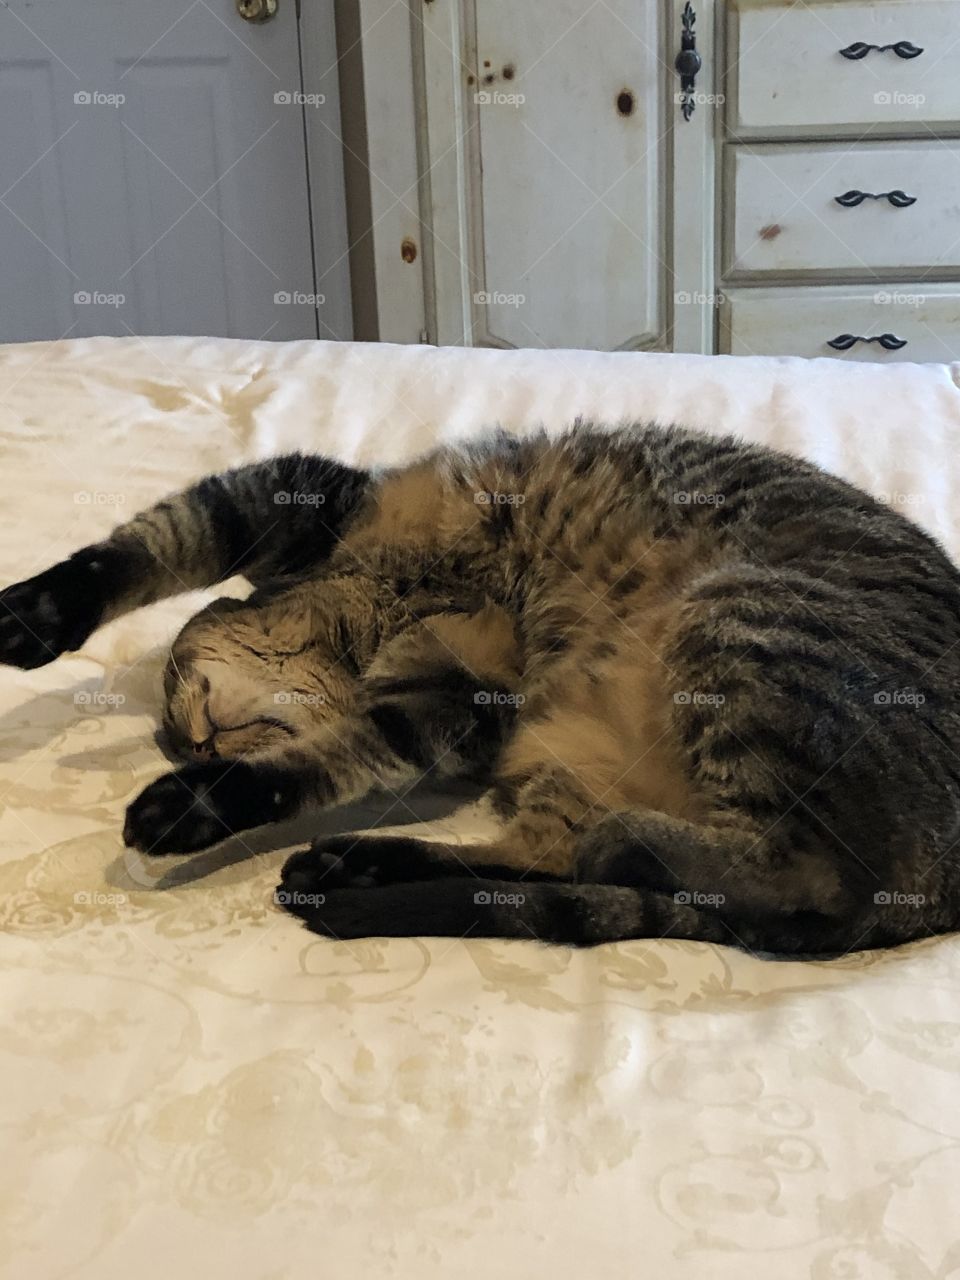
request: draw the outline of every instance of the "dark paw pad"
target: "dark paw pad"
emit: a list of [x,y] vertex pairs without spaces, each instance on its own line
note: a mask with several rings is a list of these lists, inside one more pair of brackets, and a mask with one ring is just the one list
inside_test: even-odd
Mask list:
[[290,893],[321,894],[345,888],[363,889],[444,875],[444,865],[430,853],[429,844],[414,839],[348,835],[317,840],[310,847],[291,856],[283,867],[278,899],[281,905],[286,905],[279,896],[284,890]]
[[266,770],[247,763],[227,761],[193,765],[163,776],[146,788],[128,808],[123,834],[125,843],[145,853],[160,854],[194,852],[208,847],[235,833],[285,816],[292,803],[282,781]]
[[79,649],[100,622],[114,574],[110,554],[88,549],[32,578],[0,591],[0,663],[31,669],[46,665],[64,652]]

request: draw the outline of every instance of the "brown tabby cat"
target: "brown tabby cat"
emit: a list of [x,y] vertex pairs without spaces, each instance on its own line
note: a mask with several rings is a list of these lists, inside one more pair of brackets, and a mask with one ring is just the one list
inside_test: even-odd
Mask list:
[[506,439],[440,451],[405,469],[374,476],[319,457],[286,456],[202,480],[44,573],[0,593],[0,661],[31,669],[81,645],[101,622],[175,592],[245,573],[257,589],[247,601],[219,600],[190,620],[174,644],[166,677],[165,730],[190,763],[151,784],[128,808],[124,839],[147,854],[191,853],[248,828],[290,816],[308,801],[334,805],[429,774],[486,780],[508,820],[495,843],[460,847],[370,834],[321,840],[287,861],[278,900],[328,936],[434,934],[503,936],[582,945],[651,935],[712,940],[790,954],[891,944],[960,926],[960,575],[936,543],[906,519],[809,463],[731,439],[645,426],[604,433],[579,425],[560,438]]

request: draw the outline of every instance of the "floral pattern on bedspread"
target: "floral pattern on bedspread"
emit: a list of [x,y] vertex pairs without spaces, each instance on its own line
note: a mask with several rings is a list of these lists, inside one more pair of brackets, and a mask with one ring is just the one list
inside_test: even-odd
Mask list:
[[[302,1280],[356,1275],[403,1279],[656,1276],[719,1280],[774,1274],[787,1280],[946,1280],[960,1265],[955,1205],[960,1176],[960,942],[953,937],[820,963],[779,963],[705,943],[638,942],[580,952],[474,939],[328,941],[310,935],[271,901],[283,855],[262,832],[193,859],[148,860],[124,850],[119,835],[126,803],[167,765],[153,741],[162,645],[198,598],[115,623],[80,654],[31,675],[0,671],[0,1121],[0,1274],[22,1280],[164,1280],[172,1274],[215,1280]],[[131,506],[237,454],[210,403],[226,404],[259,368],[283,367],[283,420],[304,388],[350,386],[360,404],[361,349],[165,341],[126,347],[117,373],[107,344],[87,343],[6,354],[10,380],[44,362],[43,400],[27,378],[5,400],[20,416],[0,429],[15,525],[0,532],[0,581],[11,581],[109,526],[110,516],[70,499],[73,489],[125,492]],[[923,378],[906,371],[877,390],[872,417],[908,401],[955,431],[960,422],[946,372]],[[473,387],[491,383],[487,352],[473,365],[385,351],[371,396],[403,368],[441,395],[445,370],[484,367]],[[683,408],[659,400],[663,356],[629,364],[634,396],[663,418]],[[35,449],[18,423],[28,418],[59,441],[56,475],[36,500]],[[91,451],[63,423],[77,400],[86,419],[105,414],[101,475],[83,471]],[[569,354],[598,412],[618,405],[607,363]],[[728,409],[716,376],[695,363],[670,393]],[[283,445],[265,374],[250,452]],[[433,824],[454,837],[485,831],[490,817],[479,804]],[[358,424],[380,420],[364,402],[341,436],[355,451],[374,448]],[[134,449],[129,440],[146,411],[145,430],[169,429],[166,449]],[[177,387],[176,409],[144,410],[144,387]],[[502,361],[501,413],[528,385]],[[861,404],[873,384],[851,368],[848,403]],[[824,377],[819,404],[842,404],[845,385]],[[803,437],[806,408],[769,429]],[[778,386],[806,405],[784,366]],[[423,402],[423,431],[435,432],[436,410]],[[550,420],[550,407],[529,396],[532,414]],[[292,846],[309,835],[310,825],[282,836]]]

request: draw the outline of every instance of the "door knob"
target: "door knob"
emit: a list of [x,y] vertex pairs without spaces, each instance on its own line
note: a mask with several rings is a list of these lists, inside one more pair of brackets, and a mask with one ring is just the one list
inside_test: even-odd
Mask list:
[[237,11],[244,20],[254,23],[261,23],[267,21],[276,14],[278,6],[278,0],[236,0]]

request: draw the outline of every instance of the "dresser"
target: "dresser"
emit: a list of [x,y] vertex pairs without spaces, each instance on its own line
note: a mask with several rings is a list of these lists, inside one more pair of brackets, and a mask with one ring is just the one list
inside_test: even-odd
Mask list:
[[960,357],[960,3],[950,0],[775,4],[739,0],[725,11],[725,123],[721,134],[719,350],[737,354],[835,355],[845,359],[943,361]]
[[599,348],[815,356],[874,361],[941,361],[960,357],[960,0],[803,0],[605,0],[591,7],[574,0],[433,0],[360,0],[363,32],[355,83],[366,121],[369,223],[365,230],[378,331],[359,336],[448,344]]

